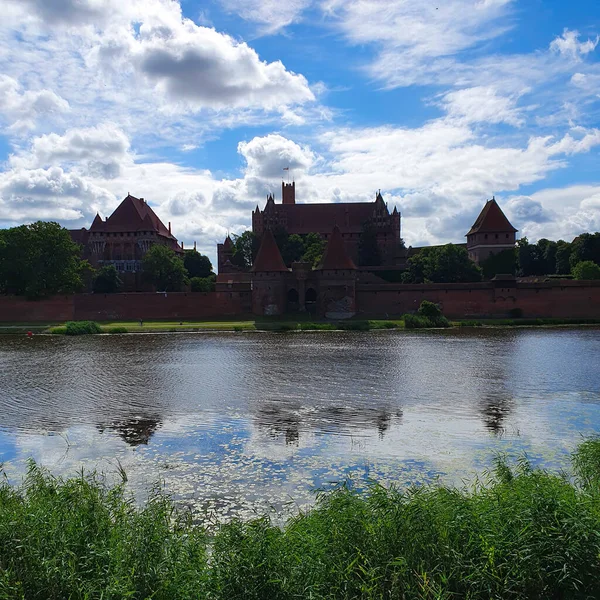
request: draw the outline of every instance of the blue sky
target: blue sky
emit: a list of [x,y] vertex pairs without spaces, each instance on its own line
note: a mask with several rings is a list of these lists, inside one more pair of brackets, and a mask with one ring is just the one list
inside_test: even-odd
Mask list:
[[289,166],[297,182],[297,200],[304,203],[371,200],[380,187],[390,207],[397,205],[402,214],[402,234],[409,245],[460,241],[486,200],[494,194],[523,236],[571,239],[583,231],[600,229],[600,4],[593,0],[436,0],[208,0],[0,0],[3,17],[0,30],[0,227],[49,218],[71,228],[89,226],[96,212],[106,217],[128,192],[146,199],[179,238],[214,257],[216,241],[250,226],[250,210],[273,190],[278,198],[284,167]]

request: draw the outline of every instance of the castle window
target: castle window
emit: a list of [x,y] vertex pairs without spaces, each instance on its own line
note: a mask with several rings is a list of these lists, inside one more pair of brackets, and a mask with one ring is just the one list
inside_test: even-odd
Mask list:
[[509,234],[507,232],[506,237],[507,240],[509,238]]
[[488,237],[488,234],[485,234],[484,236],[484,240],[485,238],[487,241]]

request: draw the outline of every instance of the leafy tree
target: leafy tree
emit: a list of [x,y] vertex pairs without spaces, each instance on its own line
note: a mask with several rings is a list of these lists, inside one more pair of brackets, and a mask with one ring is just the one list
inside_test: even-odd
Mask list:
[[145,278],[149,281],[160,291],[180,291],[187,279],[187,272],[184,265],[184,261],[176,255],[174,251],[165,245],[154,244],[146,254],[143,259],[142,265]]
[[467,251],[464,247],[451,244],[442,246],[425,248],[409,259],[407,272],[402,277],[403,283],[420,283],[427,282],[442,283],[473,282],[481,280],[482,270],[469,259]]
[[214,274],[208,277],[194,277],[190,279],[191,292],[213,292],[215,289],[216,277]]
[[579,235],[571,244],[571,250],[570,263],[572,268],[580,262],[585,261],[592,261],[600,265],[600,232],[593,233],[595,234],[587,233]]
[[302,257],[305,251],[305,243],[301,236],[296,234],[293,234],[288,237],[283,246],[281,251],[283,259],[286,265],[291,265],[291,263],[299,261]]
[[122,283],[117,270],[114,265],[105,265],[97,271],[93,284],[93,291],[96,293],[103,293],[105,294],[118,292],[122,285]]
[[195,250],[186,250],[184,256],[184,265],[188,273],[189,277],[193,278],[197,277],[202,278],[206,278],[210,276],[213,268],[210,259],[206,256],[201,254]]
[[308,233],[304,239],[304,253],[302,257],[302,261],[310,263],[314,269],[317,267],[321,261],[326,247],[326,241],[321,238],[317,233]]
[[515,275],[517,268],[517,254],[515,249],[508,249],[502,251],[497,254],[491,255],[485,260],[481,264],[483,275],[486,279],[490,279],[499,274],[510,274]]
[[365,225],[359,239],[358,250],[358,261],[361,266],[378,266],[382,264],[382,259],[377,237],[376,229],[371,225]]
[[233,252],[232,263],[245,270],[250,270],[256,257],[260,245],[260,241],[252,231],[244,231],[242,234],[233,236]]
[[573,275],[576,280],[600,280],[600,266],[596,263],[592,261],[583,261],[576,264],[572,271]]
[[81,259],[81,247],[72,241],[68,231],[57,223],[39,221],[34,223],[0,231],[0,293],[23,295],[33,299],[61,293],[73,293],[81,290],[84,284],[83,277],[92,270],[88,262]]
[[526,236],[517,241],[517,256],[518,274],[522,276],[529,276],[543,274],[539,272],[539,264],[538,249],[535,244],[530,244]]
[[556,261],[557,243],[544,238],[542,238],[537,243],[537,256],[539,263],[538,269],[539,274],[545,275],[548,274],[552,274],[556,272]]
[[555,270],[556,274],[568,274],[571,269],[570,263],[571,249],[571,244],[560,239],[557,243],[555,260],[556,264]]

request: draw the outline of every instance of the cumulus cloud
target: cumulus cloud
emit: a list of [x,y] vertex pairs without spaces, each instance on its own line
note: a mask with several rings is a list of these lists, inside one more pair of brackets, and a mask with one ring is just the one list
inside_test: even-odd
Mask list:
[[528,196],[517,196],[511,198],[505,205],[508,216],[514,222],[525,224],[532,221],[536,223],[545,223],[551,221],[551,215],[545,210],[540,201],[535,200]]
[[53,133],[34,138],[28,152],[23,155],[16,155],[11,158],[11,164],[15,166],[25,166],[29,168],[40,167],[47,167],[53,165],[76,165],[80,171],[93,175],[106,178],[113,178],[119,176],[121,165],[128,153],[130,145],[128,137],[118,128],[111,124],[104,124],[96,127],[80,129],[75,128],[68,130],[63,136]]
[[600,40],[600,37],[596,36],[595,40],[589,39],[584,42],[579,42],[579,32],[574,30],[565,29],[562,35],[556,38],[552,41],[550,46],[551,50],[572,59],[578,60],[583,56],[594,51]]
[[76,221],[85,217],[90,218],[103,207],[114,202],[114,196],[104,188],[93,184],[78,175],[67,173],[60,167],[53,167],[49,169],[16,169],[0,174],[0,213],[4,222],[25,222],[42,219],[51,219],[66,222]]
[[49,89],[35,90],[23,90],[21,86],[17,80],[6,75],[0,75],[0,111],[7,121],[11,132],[16,132],[33,129],[38,119],[56,113],[66,113],[69,109],[69,103],[64,99]]

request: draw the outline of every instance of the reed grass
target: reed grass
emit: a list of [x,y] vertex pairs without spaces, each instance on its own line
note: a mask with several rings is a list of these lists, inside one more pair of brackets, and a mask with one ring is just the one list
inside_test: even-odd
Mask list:
[[169,497],[157,489],[143,506],[135,506],[122,484],[112,487],[93,474],[65,480],[56,478],[32,463],[22,486],[0,485],[0,598],[52,599],[181,599],[204,598],[229,600],[304,599],[380,599],[599,598],[600,590],[600,438],[585,441],[573,455],[573,476],[555,475],[531,467],[524,459],[513,465],[500,458],[486,481],[464,489],[435,485],[405,489],[389,489],[373,484],[367,493],[358,493],[345,484],[331,492],[319,494],[314,508],[289,520],[283,527],[274,526],[267,517],[222,525],[211,535],[185,511],[177,510]]

